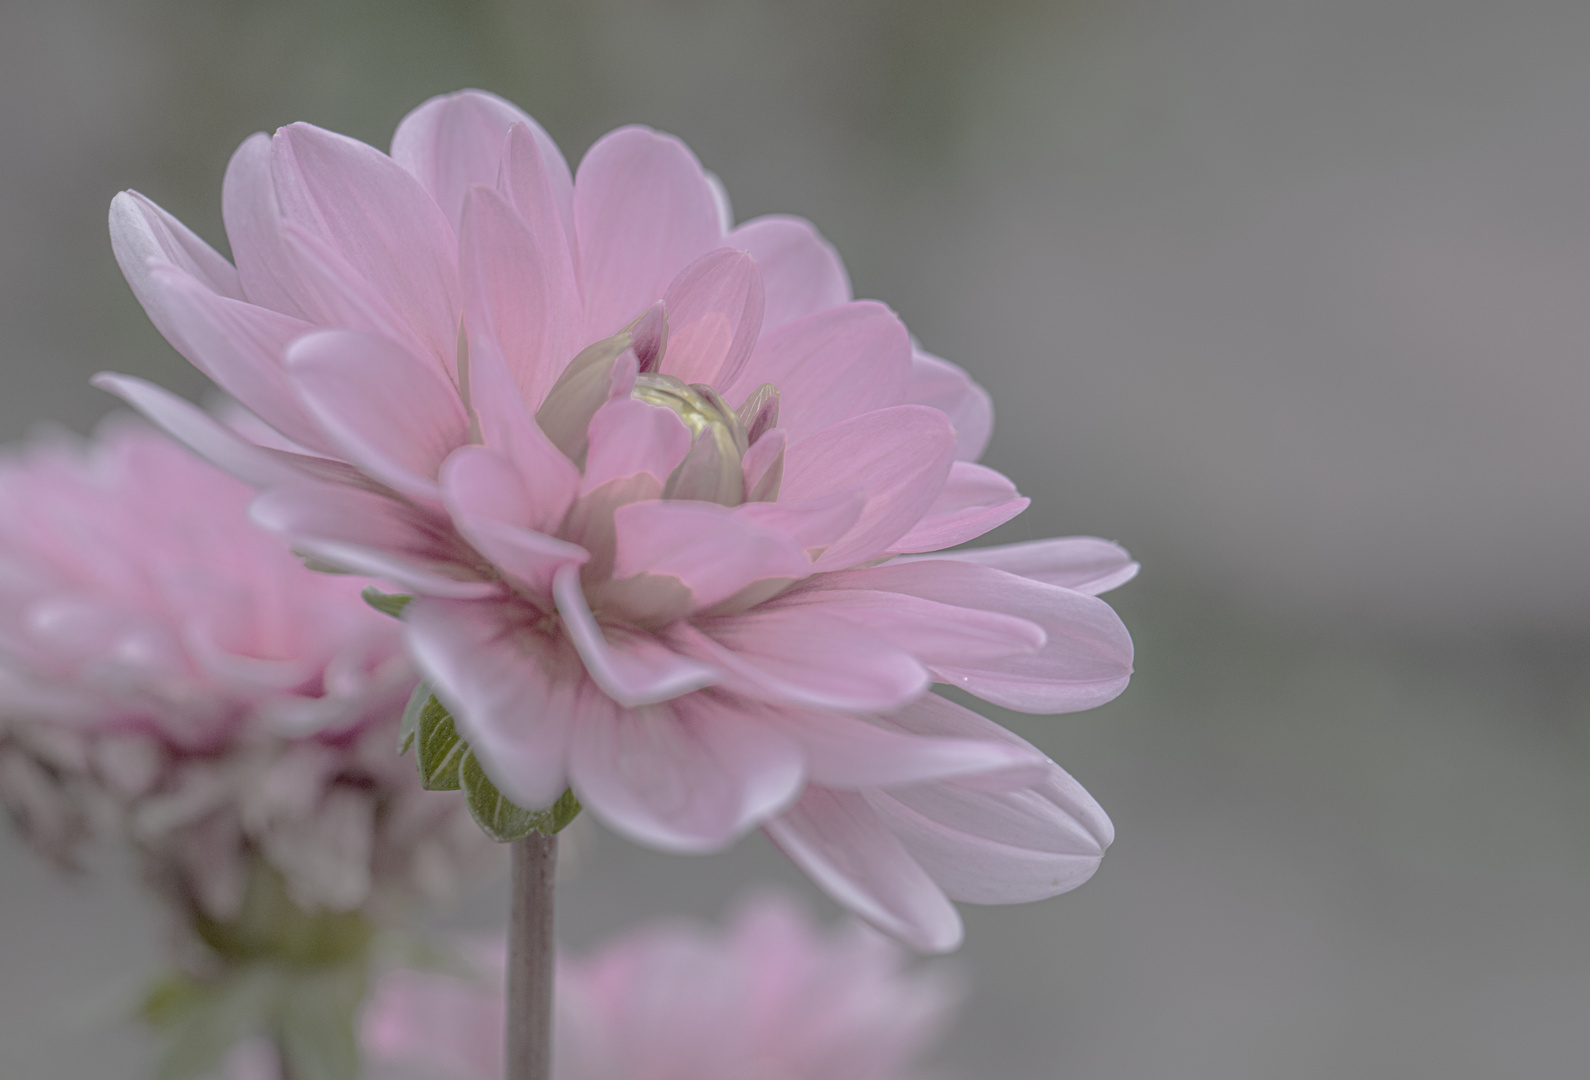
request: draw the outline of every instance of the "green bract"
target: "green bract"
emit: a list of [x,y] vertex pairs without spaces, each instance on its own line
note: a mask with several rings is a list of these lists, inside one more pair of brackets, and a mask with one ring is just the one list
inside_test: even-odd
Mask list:
[[429,790],[463,790],[471,815],[487,835],[499,842],[513,842],[534,833],[552,836],[568,825],[579,813],[582,805],[568,789],[550,807],[530,811],[513,803],[497,789],[478,762],[467,742],[459,736],[453,717],[422,682],[405,712],[402,749],[414,744],[421,785]]

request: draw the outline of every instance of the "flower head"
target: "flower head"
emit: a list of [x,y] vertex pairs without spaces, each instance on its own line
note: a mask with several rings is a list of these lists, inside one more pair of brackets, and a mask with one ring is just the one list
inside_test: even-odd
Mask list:
[[425,793],[394,753],[397,720],[416,679],[395,624],[364,605],[355,579],[309,572],[282,542],[246,519],[251,489],[141,426],[115,419],[86,446],[61,438],[19,448],[0,467],[0,794],[36,844],[61,857],[99,827],[125,832],[144,855],[146,870],[179,901],[216,920],[230,917],[242,902],[254,859],[262,858],[284,877],[293,899],[308,909],[358,910],[378,892],[407,895],[448,889],[457,860],[479,847],[456,809]]
[[[940,973],[907,970],[900,950],[859,925],[821,932],[799,910],[774,897],[747,904],[725,932],[710,933],[689,924],[659,923],[628,934],[589,956],[559,962],[554,1077],[561,1080],[902,1080],[917,1074],[910,1065],[942,1030],[957,996]],[[441,1080],[494,1080],[502,1074],[504,949],[499,941],[475,948],[478,977],[396,970],[378,981],[364,1017],[363,1040],[372,1064],[427,1069]]]
[[[1128,577],[1136,566],[1115,546],[1087,540],[909,561],[980,536],[1028,504],[1002,475],[974,463],[992,427],[987,396],[953,365],[915,350],[903,324],[882,304],[853,300],[840,259],[806,221],[776,215],[734,225],[721,189],[680,142],[644,128],[622,128],[597,141],[574,172],[535,121],[496,97],[472,91],[427,101],[400,124],[390,154],[302,123],[245,141],[229,165],[222,201],[235,267],[144,197],[124,192],[112,205],[112,240],[133,289],[170,341],[273,430],[266,440],[247,441],[151,385],[116,376],[102,382],[227,469],[265,489],[253,513],[315,559],[389,581],[416,597],[404,612],[410,648],[493,784],[522,807],[547,807],[568,787],[609,826],[641,842],[684,852],[718,849],[822,790],[857,792],[942,784],[1025,789],[1052,768],[1032,747],[961,724],[953,733],[919,731],[960,708],[928,693],[936,681],[1025,712],[1088,709],[1120,693],[1130,674],[1131,642],[1115,613],[1089,593]],[[922,905],[857,901],[865,844],[817,876],[839,897],[926,948],[951,948],[960,928],[940,891],[931,927]],[[796,811],[824,840],[784,846],[834,854],[864,833],[818,825],[813,801]],[[1105,833],[1079,824],[1076,857],[1096,866]],[[922,871],[911,888],[940,888]]]

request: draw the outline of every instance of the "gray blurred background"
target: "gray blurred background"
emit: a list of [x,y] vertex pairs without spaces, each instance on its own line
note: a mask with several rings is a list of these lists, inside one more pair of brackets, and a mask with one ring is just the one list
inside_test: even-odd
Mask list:
[[[741,218],[779,209],[812,217],[844,253],[860,295],[887,299],[928,347],[965,365],[993,391],[1001,420],[989,458],[1036,500],[1004,539],[1084,532],[1119,538],[1144,560],[1144,576],[1114,597],[1139,643],[1139,676],[1121,700],[1092,714],[1007,720],[1073,771],[1111,812],[1120,836],[1097,878],[1076,894],[1026,908],[968,909],[969,943],[957,960],[978,990],[938,1061],[961,1080],[1251,1080],[1583,1078],[1590,1070],[1590,571],[1590,4],[1544,0],[1161,0],[585,0],[581,2],[6,0],[0,12],[0,436],[19,439],[44,417],[86,431],[111,403],[85,383],[102,366],[143,374],[197,397],[201,380],[149,327],[113,265],[103,220],[115,190],[138,187],[218,244],[220,178],[229,153],[249,132],[304,118],[384,146],[399,116],[430,94],[476,84],[517,100],[575,157],[606,128],[637,120],[680,134],[726,182]],[[0,1077],[31,1080],[136,1077],[146,1048],[133,1028],[106,1025],[159,957],[158,923],[112,859],[65,885],[5,836],[0,841]],[[564,890],[564,936],[578,946],[662,909],[716,915],[746,883],[774,876],[826,905],[759,840],[706,860],[656,857],[602,836]],[[500,921],[504,897],[492,891],[452,916],[454,926]]]

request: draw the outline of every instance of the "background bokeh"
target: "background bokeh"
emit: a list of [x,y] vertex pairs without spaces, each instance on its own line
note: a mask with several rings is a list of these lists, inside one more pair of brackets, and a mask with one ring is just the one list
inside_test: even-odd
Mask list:
[[[1036,500],[1004,539],[1089,531],[1124,541],[1147,569],[1115,598],[1138,642],[1140,673],[1122,700],[1092,714],[1007,720],[1073,771],[1113,814],[1120,838],[1096,879],[1074,895],[1019,909],[969,909],[969,943],[956,960],[977,990],[939,1060],[946,1074],[974,1080],[1254,1080],[1582,1078],[1590,1057],[1590,663],[1590,6],[1576,0],[1204,0],[457,0],[12,0],[0,3],[0,437],[18,439],[47,419],[84,431],[112,404],[85,381],[106,366],[202,394],[201,380],[150,328],[113,265],[103,220],[112,193],[136,186],[220,245],[219,180],[230,152],[247,133],[304,118],[383,146],[400,115],[432,93],[477,84],[525,105],[575,158],[604,129],[637,120],[680,134],[727,184],[741,218],[778,209],[812,217],[844,253],[859,294],[889,301],[928,347],[965,365],[993,391],[1001,420],[989,458]],[[0,837],[0,1077],[39,1080],[137,1076],[145,1043],[116,1017],[159,954],[159,925],[112,856],[65,884]],[[596,836],[564,890],[564,936],[579,946],[660,909],[716,915],[747,883],[774,876],[831,911],[758,840],[709,859],[663,858]],[[453,925],[489,926],[504,910],[499,890],[454,913]]]

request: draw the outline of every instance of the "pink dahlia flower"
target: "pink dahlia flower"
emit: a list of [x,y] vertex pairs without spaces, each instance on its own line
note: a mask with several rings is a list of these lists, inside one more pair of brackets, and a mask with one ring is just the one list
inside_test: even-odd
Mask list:
[[[943,1030],[957,996],[937,972],[907,971],[901,951],[859,924],[822,933],[797,909],[775,898],[747,904],[725,933],[709,933],[687,924],[661,923],[631,933],[589,956],[559,962],[553,1076],[559,1080],[902,1080],[917,1074],[910,1065]],[[495,1080],[502,1075],[504,949],[500,943],[476,948],[476,978],[404,970],[379,979],[364,1014],[362,1041],[373,1066],[417,1068],[440,1080]]]
[[117,828],[135,842],[155,880],[214,919],[229,919],[243,899],[252,859],[260,856],[282,874],[293,898],[305,908],[358,909],[376,894],[411,896],[449,888],[461,856],[481,849],[470,822],[450,801],[425,793],[395,755],[397,720],[416,679],[395,625],[359,600],[360,581],[306,571],[281,541],[247,520],[251,489],[139,425],[117,420],[85,447],[63,438],[22,448],[0,463],[0,795],[37,845],[60,857],[99,827]]
[[143,196],[123,192],[111,206],[112,242],[133,289],[168,340],[275,432],[247,441],[146,382],[107,375],[102,384],[264,492],[253,513],[315,559],[384,579],[416,597],[405,613],[410,649],[498,789],[527,809],[549,805],[567,786],[609,826],[643,843],[680,851],[712,851],[775,819],[774,836],[838,898],[924,948],[952,948],[960,934],[942,874],[968,849],[995,878],[951,893],[1002,903],[1001,869],[1061,855],[1069,870],[1045,877],[1051,894],[1085,879],[1109,839],[1098,807],[1033,749],[929,692],[950,683],[1003,707],[1049,713],[1091,708],[1119,694],[1130,676],[1131,641],[1113,610],[1090,594],[1128,578],[1136,567],[1119,547],[1086,538],[921,557],[981,536],[1028,505],[1004,476],[974,463],[992,427],[988,397],[951,363],[917,352],[897,316],[875,301],[853,301],[840,259],[806,221],[776,215],[734,225],[720,188],[680,141],[639,127],[600,138],[575,172],[531,118],[494,96],[471,91],[427,101],[400,124],[390,154],[303,123],[246,140],[227,169],[222,204],[235,267]]

